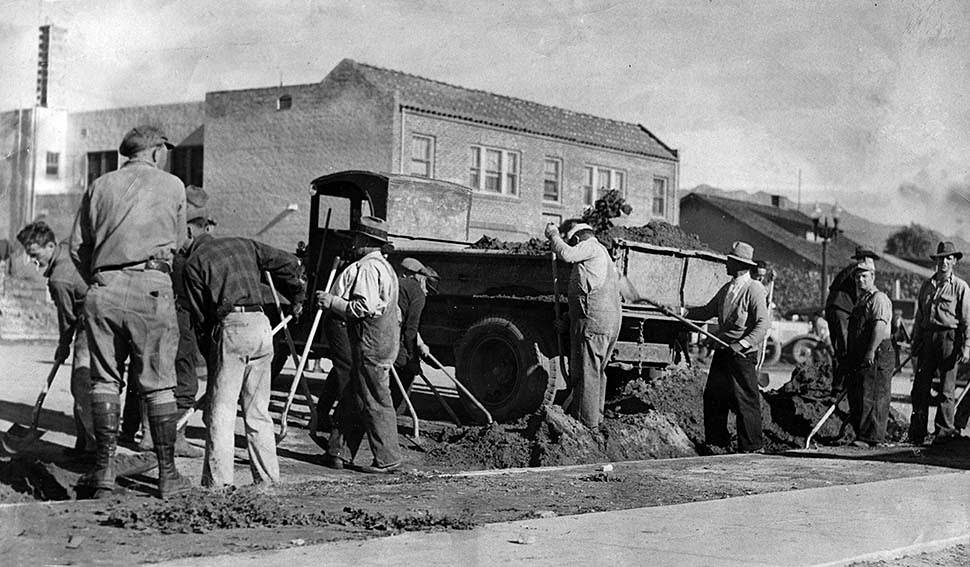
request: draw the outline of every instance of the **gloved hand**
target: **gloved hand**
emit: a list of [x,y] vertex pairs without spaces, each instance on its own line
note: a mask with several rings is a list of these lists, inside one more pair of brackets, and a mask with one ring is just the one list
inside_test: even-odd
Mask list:
[[70,344],[59,344],[55,352],[55,360],[60,361],[66,361],[70,355],[71,349]]
[[423,343],[419,343],[417,346],[419,353],[422,358],[427,358],[430,354],[430,349],[427,345]]
[[295,303],[291,305],[291,311],[294,322],[299,320],[303,310],[303,303]]
[[335,298],[333,294],[323,291],[317,291],[315,297],[317,304],[319,308],[325,310],[329,310],[331,307]]
[[745,347],[739,342],[733,342],[729,344],[729,346],[735,356],[741,357],[745,356]]
[[550,240],[555,236],[559,235],[558,226],[554,223],[551,222],[546,225],[544,232],[545,236]]

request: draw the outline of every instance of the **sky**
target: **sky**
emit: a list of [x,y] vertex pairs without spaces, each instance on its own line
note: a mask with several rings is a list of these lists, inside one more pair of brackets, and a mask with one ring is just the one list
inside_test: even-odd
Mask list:
[[619,120],[640,123],[681,154],[681,189],[707,184],[729,190],[766,191],[804,202],[836,202],[851,212],[887,224],[917,223],[970,239],[970,3],[959,0],[867,1],[608,1],[472,0],[458,1],[163,0],[0,0],[0,110],[32,105],[35,78],[37,26],[50,23],[67,29],[69,111],[199,100],[209,91],[319,82],[343,57],[438,80]]

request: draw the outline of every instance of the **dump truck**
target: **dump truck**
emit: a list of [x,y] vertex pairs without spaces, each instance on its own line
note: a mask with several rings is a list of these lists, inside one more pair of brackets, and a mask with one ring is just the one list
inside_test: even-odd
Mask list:
[[[456,376],[499,421],[510,420],[537,409],[544,401],[548,402],[565,382],[562,371],[568,371],[569,333],[556,331],[556,301],[562,314],[567,313],[565,287],[571,266],[563,262],[553,262],[550,252],[529,254],[515,251],[471,248],[469,240],[473,196],[471,188],[440,180],[365,171],[343,171],[312,180],[307,265],[308,288],[323,289],[338,255],[345,254],[349,231],[355,229],[363,214],[387,219],[394,248],[388,259],[396,269],[405,257],[414,257],[438,273],[437,293],[428,296],[419,332],[437,359],[455,368]],[[707,251],[675,249],[616,239],[611,252],[618,269],[644,295],[670,307],[703,305],[727,279],[725,256]],[[624,303],[620,336],[610,364],[613,369],[644,374],[661,370],[686,352],[687,331],[683,324],[648,305]],[[294,329],[294,339],[303,349],[312,317],[305,317]],[[326,336],[318,332],[311,347],[312,357],[327,356]],[[558,297],[554,292],[554,265],[560,287]],[[306,305],[305,313],[313,313],[313,305]]]

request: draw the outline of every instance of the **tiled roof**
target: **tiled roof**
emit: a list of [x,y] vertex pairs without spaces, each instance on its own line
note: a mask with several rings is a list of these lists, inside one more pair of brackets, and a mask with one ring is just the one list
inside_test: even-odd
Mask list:
[[[692,193],[682,198],[682,209],[684,201],[694,199],[704,202],[766,236],[799,257],[817,266],[821,266],[821,246],[780,226],[776,221],[799,224],[804,226],[806,232],[812,230],[812,219],[803,213],[792,209],[785,209],[718,197]],[[831,265],[840,265],[852,256],[858,243],[843,235],[828,244],[827,258]],[[898,263],[891,263],[881,259],[876,261],[876,267],[879,272],[900,273],[921,273]]]
[[464,88],[394,70],[385,69],[345,59],[340,65],[354,68],[367,82],[380,89],[397,93],[401,105],[411,109],[437,115],[448,116],[525,132],[663,159],[678,160],[677,151],[667,146],[642,125],[608,119],[479,90]]

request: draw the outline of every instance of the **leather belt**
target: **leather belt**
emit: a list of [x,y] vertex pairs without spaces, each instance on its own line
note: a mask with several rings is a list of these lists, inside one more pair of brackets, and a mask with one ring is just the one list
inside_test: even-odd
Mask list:
[[231,307],[231,312],[245,313],[258,312],[262,312],[264,308],[260,305],[236,305]]
[[167,274],[170,274],[172,270],[171,265],[168,261],[152,259],[142,262],[138,262],[108,266],[98,268],[95,272],[102,272],[123,270],[142,271],[156,271]]

